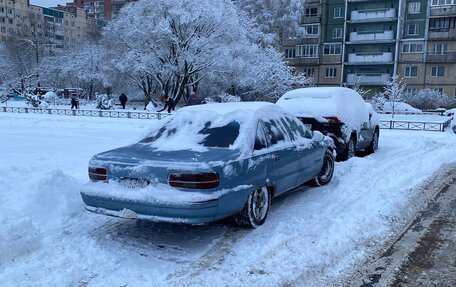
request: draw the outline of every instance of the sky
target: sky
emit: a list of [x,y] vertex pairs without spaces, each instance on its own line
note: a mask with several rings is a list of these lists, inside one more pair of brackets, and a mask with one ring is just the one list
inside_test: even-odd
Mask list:
[[53,7],[59,5],[57,4],[64,5],[68,2],[74,2],[71,0],[30,0],[30,4],[31,4],[44,7]]

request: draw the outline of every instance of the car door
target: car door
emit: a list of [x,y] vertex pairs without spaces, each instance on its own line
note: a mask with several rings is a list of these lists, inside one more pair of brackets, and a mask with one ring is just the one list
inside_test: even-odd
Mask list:
[[286,117],[285,119],[291,131],[292,135],[296,138],[296,142],[300,144],[297,145],[297,168],[296,185],[300,185],[313,178],[320,170],[322,165],[322,161],[324,150],[323,146],[312,139],[312,132],[300,121],[292,117]]
[[358,142],[358,147],[364,148],[368,146],[371,142],[373,137],[373,128],[371,118],[372,120],[372,114],[373,113],[369,112],[368,117],[364,123],[363,121],[363,124],[361,128],[361,134],[362,140]]
[[269,175],[271,179],[277,186],[276,195],[295,187],[297,179],[297,162],[296,158],[297,150],[296,144],[292,143],[285,128],[278,119],[272,119],[268,120],[261,120],[262,125],[267,139],[271,157],[273,161],[272,168]]

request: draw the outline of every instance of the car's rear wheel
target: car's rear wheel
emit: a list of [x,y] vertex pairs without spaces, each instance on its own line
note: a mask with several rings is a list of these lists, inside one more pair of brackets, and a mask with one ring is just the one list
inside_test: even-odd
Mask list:
[[318,186],[322,186],[328,184],[331,180],[333,175],[334,169],[334,162],[335,160],[332,152],[328,149],[325,153],[323,159],[323,163],[322,168],[320,172],[313,180],[313,185]]
[[368,154],[374,153],[378,148],[379,132],[378,130],[375,130],[372,141],[369,146],[366,150]]
[[250,193],[244,207],[241,212],[235,215],[234,218],[237,224],[241,226],[251,228],[255,228],[261,226],[265,221],[267,217],[271,203],[271,195],[267,187],[262,187]]

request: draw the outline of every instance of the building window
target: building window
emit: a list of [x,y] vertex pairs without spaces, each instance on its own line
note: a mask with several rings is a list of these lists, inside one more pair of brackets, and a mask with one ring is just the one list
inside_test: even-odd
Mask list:
[[445,67],[443,66],[435,66],[431,67],[431,77],[444,77]]
[[0,7],[0,12],[4,13],[5,12],[4,7]]
[[13,24],[13,19],[8,19],[8,23],[11,24]]
[[448,44],[434,44],[433,49],[433,54],[438,55],[443,55],[447,53],[448,51]]
[[343,32],[343,28],[335,28],[334,27],[333,32],[332,38],[335,39],[341,39],[342,37]]
[[408,24],[407,27],[407,35],[418,35],[418,24]]
[[308,24],[306,25],[302,25],[300,28],[300,32],[301,36],[314,35],[319,35],[320,25],[318,24]]
[[13,14],[13,10],[12,9],[8,9],[8,13],[11,14]]
[[325,78],[336,78],[337,70],[337,68],[326,68],[325,74]]
[[[439,32],[445,32],[449,30],[450,26],[450,19],[452,18],[431,18],[429,24],[429,29],[430,31]],[[452,29],[455,26],[454,21],[451,22],[453,22]]]
[[338,44],[325,44],[324,47],[324,55],[340,55],[341,53],[341,46],[343,45],[336,43]]
[[1,33],[6,33],[6,28],[5,27],[1,27],[0,29]]
[[334,8],[334,17],[335,19],[340,18],[344,18],[344,8],[342,7],[338,7]]
[[5,23],[6,21],[4,17],[0,17],[0,21],[1,23]]
[[447,5],[451,5],[452,4],[452,0],[432,0],[431,2],[431,6]]
[[314,77],[315,73],[315,68],[305,68],[303,72],[305,76],[310,77]]
[[306,58],[317,58],[318,56],[318,46],[316,45],[300,45],[296,47],[296,56]]
[[307,17],[314,17],[318,16],[318,9],[316,8],[306,8],[304,16]]
[[405,87],[404,92],[408,94],[412,93],[410,94],[414,94],[418,91],[417,90],[416,88],[406,88]]
[[295,58],[295,50],[294,48],[292,49],[285,49],[285,58]]
[[410,67],[405,67],[405,71],[404,74],[406,78],[417,78],[418,76],[418,67],[416,66],[408,66]]
[[421,3],[422,2],[409,2],[408,5],[408,14],[416,14],[420,13]]
[[422,53],[423,51],[423,44],[421,43],[404,43],[403,46],[402,52],[405,53]]

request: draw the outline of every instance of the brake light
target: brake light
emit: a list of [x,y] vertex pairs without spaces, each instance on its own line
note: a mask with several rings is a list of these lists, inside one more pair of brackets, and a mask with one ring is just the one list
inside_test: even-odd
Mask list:
[[330,116],[332,117],[323,117],[326,119],[331,123],[341,123],[340,119],[339,118],[335,116]]
[[213,172],[207,173],[170,173],[168,176],[168,182],[170,186],[175,187],[195,189],[209,189],[213,188],[218,187],[220,182],[219,175]]
[[89,178],[93,181],[103,181],[107,180],[107,172],[105,168],[97,167],[90,167],[88,168]]

